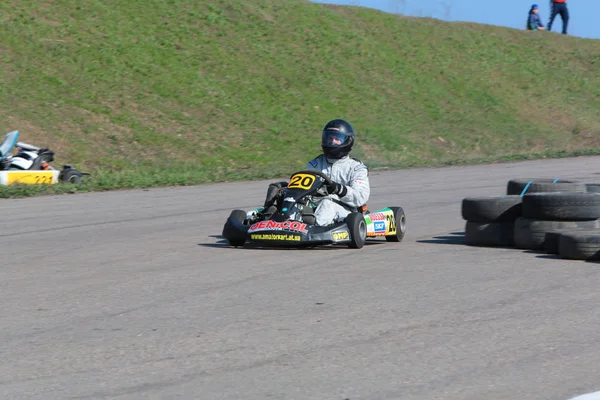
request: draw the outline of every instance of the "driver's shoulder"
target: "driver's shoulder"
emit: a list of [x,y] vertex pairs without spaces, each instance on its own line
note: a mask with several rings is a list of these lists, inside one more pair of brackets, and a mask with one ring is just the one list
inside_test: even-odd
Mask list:
[[307,162],[310,167],[317,168],[324,163],[328,162],[327,161],[324,155],[322,154]]
[[359,159],[354,157],[349,157],[349,161],[351,161],[352,165],[353,166],[355,171],[362,169],[368,170],[367,166]]

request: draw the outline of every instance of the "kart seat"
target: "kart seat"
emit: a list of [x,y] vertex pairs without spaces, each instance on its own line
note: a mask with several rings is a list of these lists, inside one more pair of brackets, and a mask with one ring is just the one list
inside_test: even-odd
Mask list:
[[33,170],[45,170],[49,169],[48,163],[54,161],[54,152],[43,148],[40,152],[38,157],[34,159],[32,166],[28,169]]
[[15,145],[19,136],[19,131],[14,131],[7,134],[6,134],[4,139],[0,144],[0,160],[4,159],[12,149]]

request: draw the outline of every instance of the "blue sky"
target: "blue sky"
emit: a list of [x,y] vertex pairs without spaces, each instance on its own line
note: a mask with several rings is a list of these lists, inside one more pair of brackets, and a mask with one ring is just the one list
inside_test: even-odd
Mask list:
[[[388,12],[397,13],[413,16],[424,16],[453,21],[466,21],[504,26],[523,30],[531,4],[538,3],[540,10],[540,14],[545,25],[547,24],[550,12],[550,5],[549,0],[499,0],[495,1],[489,0],[314,0],[320,3],[355,5],[374,8]],[[573,36],[600,39],[600,0],[567,0],[570,17],[568,33]],[[562,31],[562,20],[558,15],[552,27],[553,32]]]

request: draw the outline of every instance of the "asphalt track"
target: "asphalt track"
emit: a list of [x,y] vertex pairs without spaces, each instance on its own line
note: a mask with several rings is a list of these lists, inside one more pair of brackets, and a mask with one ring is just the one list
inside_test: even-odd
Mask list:
[[600,159],[589,157],[481,166],[372,172],[370,209],[396,205],[404,206],[408,220],[408,233],[402,244],[379,242],[357,250],[336,247],[313,250],[261,250],[229,248],[219,236],[226,217],[233,208],[252,208],[262,202],[267,181],[258,182],[2,200],[2,264],[0,268],[0,395],[1,399],[325,399],[329,400],[358,399],[492,399],[563,400],[600,389],[600,264],[562,260],[527,251],[468,247],[462,243],[461,199],[467,196],[503,195],[508,178],[548,177],[600,182]]

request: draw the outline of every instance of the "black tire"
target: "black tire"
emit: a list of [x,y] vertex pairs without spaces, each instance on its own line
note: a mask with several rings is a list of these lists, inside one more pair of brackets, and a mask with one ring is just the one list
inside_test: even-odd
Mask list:
[[59,179],[63,181],[64,182],[74,184],[80,184],[82,181],[83,173],[75,169],[71,168],[70,169],[66,169],[62,171],[59,174]]
[[586,184],[586,192],[589,193],[600,193],[600,184]]
[[551,254],[558,254],[559,248],[559,243],[560,237],[563,233],[572,232],[596,232],[600,235],[600,229],[572,228],[574,229],[565,229],[547,232],[545,235],[545,240],[544,249],[546,253]]
[[544,243],[544,251],[549,254],[558,254],[558,247],[560,235],[565,231],[550,231],[552,232],[548,232],[545,234]]
[[389,207],[394,213],[394,221],[396,225],[396,234],[389,236],[385,236],[386,241],[391,242],[401,242],[406,232],[406,219],[404,211],[401,207]]
[[362,213],[354,212],[348,215],[345,220],[347,225],[350,232],[350,241],[347,247],[359,249],[363,247],[366,241],[366,235],[367,231],[366,222]]
[[565,232],[560,235],[558,253],[561,258],[568,259],[594,261],[600,261],[600,232],[588,231],[590,232]]
[[593,229],[600,228],[600,220],[586,221],[553,221],[533,219],[521,217],[515,221],[514,228],[514,243],[515,247],[520,249],[539,250],[545,249],[547,233],[557,231],[566,231],[574,229]]
[[231,221],[235,221],[242,224],[247,217],[247,213],[242,210],[233,210],[227,220],[225,224],[223,229],[222,236],[225,237],[232,246],[239,247],[243,246],[246,240],[245,235],[242,237],[239,232],[234,226]]
[[514,224],[511,222],[495,222],[487,223],[467,221],[465,229],[465,244],[472,246],[495,247],[512,247],[514,243],[513,238],[513,234]]
[[568,221],[581,221],[592,220],[600,218],[600,193],[535,193],[523,195],[523,206],[522,211],[523,217],[528,218],[547,220]]
[[525,193],[537,193],[560,192],[585,192],[586,188],[584,184],[579,182],[566,180],[541,178],[534,178],[530,179],[513,179],[508,181],[507,188],[507,195],[521,195],[526,188]]
[[511,195],[510,196],[492,197],[482,197],[464,198],[462,202],[461,211],[463,219],[473,222],[514,222],[517,218],[521,216],[521,206],[522,200],[521,196]]

